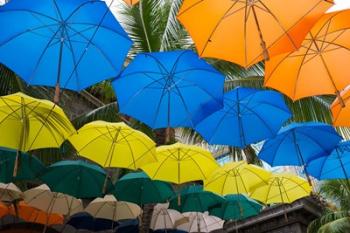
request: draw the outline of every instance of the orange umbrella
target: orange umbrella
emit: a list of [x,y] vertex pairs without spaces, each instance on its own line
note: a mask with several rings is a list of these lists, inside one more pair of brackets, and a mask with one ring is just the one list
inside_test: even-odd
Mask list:
[[[18,213],[18,217],[22,219],[27,222],[38,223],[44,225],[50,225],[63,224],[64,220],[63,216],[58,214],[49,214],[43,211],[37,209],[26,204],[22,201],[17,205]],[[8,209],[8,213],[12,215],[16,215],[15,207],[12,204]]]
[[349,127],[350,125],[350,86],[348,86],[345,90],[340,93],[341,99],[340,98],[336,98],[332,104],[330,108],[332,113],[333,119],[333,125],[336,126],[344,126]]
[[318,19],[323,15],[326,10],[332,6],[334,0],[227,0],[184,0],[183,4],[179,11],[178,18],[188,31],[192,37],[196,45],[199,54],[204,57],[212,57],[226,60],[248,67],[264,59],[266,60],[270,57],[299,48],[307,33]]
[[136,4],[141,0],[124,0],[124,2],[125,2],[129,5],[131,6]]
[[1,202],[0,203],[0,218],[2,218],[4,216],[9,214],[9,211],[8,206]]
[[[328,13],[320,19],[308,34],[302,44],[301,48],[297,51],[279,55],[266,62],[265,75],[265,86],[271,87],[280,91],[295,100],[310,96],[326,94],[336,94],[339,98],[340,94],[339,91],[346,87],[350,82],[348,68],[350,65],[350,10]],[[343,98],[340,98],[341,103]]]

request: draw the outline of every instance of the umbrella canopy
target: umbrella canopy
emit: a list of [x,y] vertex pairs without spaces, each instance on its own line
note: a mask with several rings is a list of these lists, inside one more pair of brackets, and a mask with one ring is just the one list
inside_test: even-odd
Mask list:
[[139,206],[133,203],[127,202],[119,201],[112,195],[107,195],[103,198],[97,198],[90,203],[85,209],[85,211],[93,216],[93,217],[98,218],[108,219],[114,221],[126,219],[132,219],[136,218],[141,214],[141,210]]
[[91,215],[88,213],[84,212],[80,212],[70,217],[66,224],[72,226],[77,230],[86,230],[94,232],[106,230],[110,230],[112,226],[116,226],[119,224],[116,222],[114,222],[108,219],[99,218],[95,218]]
[[156,205],[153,211],[150,225],[150,229],[154,231],[158,230],[162,230],[175,229],[176,227],[176,222],[184,218],[184,217],[181,213],[177,211],[172,209],[168,209],[167,207]]
[[342,142],[338,144],[335,148],[329,155],[318,158],[309,162],[306,167],[307,172],[314,177],[320,180],[331,179],[349,179],[350,175],[349,170],[350,172],[350,141],[345,141],[347,142]]
[[0,181],[7,183],[15,181],[28,180],[34,180],[38,178],[43,172],[45,172],[46,168],[42,162],[36,157],[32,155],[25,153],[18,154],[18,158],[20,166],[15,177],[13,177],[13,172],[15,165],[17,151],[3,148],[0,148]]
[[168,183],[160,181],[154,181],[149,178],[144,172],[138,172],[136,173],[130,173],[124,176],[115,183],[115,189],[114,193],[117,198],[122,201],[126,201],[135,203],[141,206],[141,205],[155,203],[160,203],[165,202],[171,198],[174,194],[173,188]]
[[267,60],[275,55],[297,49],[307,33],[316,21],[323,15],[326,10],[332,6],[332,1],[321,0],[311,0],[306,2],[302,0],[286,0],[282,1],[264,0],[256,1],[222,0],[219,2],[216,0],[185,0],[178,14],[178,18],[188,31],[195,43],[198,52],[201,56],[218,58],[233,62],[245,67],[248,67],[264,59]]
[[272,174],[264,169],[254,165],[248,164],[244,161],[239,162],[234,162],[228,163],[221,167],[215,170],[210,176],[204,183],[205,187],[205,190],[209,191],[214,192],[221,195],[234,194],[248,194],[251,188],[256,185],[262,182],[266,182]]
[[259,158],[263,160],[272,166],[290,165],[303,166],[311,160],[329,154],[340,141],[342,139],[331,125],[320,123],[307,122],[309,123],[294,123],[282,128],[278,134],[274,138],[266,140],[259,154]]
[[124,0],[124,3],[125,1],[128,5],[132,6],[137,4],[140,0]]
[[80,200],[65,194],[53,192],[50,189],[47,185],[44,184],[37,187],[28,190],[24,192],[24,201],[30,206],[34,207],[43,211],[50,214],[52,213],[70,216],[78,212],[81,212],[83,209],[82,201]]
[[4,202],[11,202],[22,198],[23,197],[23,193],[22,192],[15,184],[11,183],[8,184],[0,183],[0,200]]
[[[25,152],[31,150],[46,148],[57,148],[71,135],[75,132],[75,129],[61,108],[49,101],[33,98],[24,94],[19,92],[14,94],[0,97],[0,106],[1,110],[0,115],[0,131],[6,133],[6,137],[0,137],[0,146],[9,148]],[[16,2],[16,0],[11,2]]]
[[274,136],[281,127],[283,123],[291,117],[291,113],[285,103],[282,95],[273,91],[263,91],[256,89],[238,87],[224,95],[224,107],[206,118],[196,126],[196,130],[211,144],[215,144],[226,145],[243,148],[250,144],[255,143]]
[[157,158],[158,162],[149,164],[142,167],[142,169],[151,179],[160,180],[173,183],[180,184],[185,183],[190,181],[203,180],[207,178],[210,173],[218,167],[218,165],[216,161],[213,157],[210,152],[200,147],[187,145],[179,143],[174,144],[166,146],[161,146],[157,148],[156,153]]
[[17,204],[16,209],[17,207],[17,213],[13,205],[9,207],[9,213],[12,215],[19,215],[17,216],[27,222],[38,223],[44,225],[49,225],[47,226],[58,224],[63,224],[64,220],[64,217],[60,214],[47,213],[47,212],[40,210],[28,205],[22,201]]
[[102,168],[96,165],[80,160],[76,161],[61,161],[54,164],[49,167],[45,173],[41,176],[41,180],[50,187],[51,191],[59,192],[73,196],[77,198],[93,198],[103,196],[103,190],[106,181],[106,187],[105,191],[112,191],[114,187],[110,179],[106,178],[107,174]]
[[208,215],[208,213],[190,212],[188,212],[183,214],[184,216],[189,218],[189,222],[187,223],[182,224],[177,227],[180,231],[181,230],[185,231],[189,233],[194,232],[198,233],[196,232],[208,233],[216,230],[223,229],[224,222],[225,221],[217,217]]
[[126,168],[135,170],[145,164],[156,161],[155,154],[155,143],[145,134],[139,131],[135,130],[123,123],[113,123],[101,121],[95,121],[85,125],[79,129],[78,133],[69,138],[70,141],[80,155],[89,159],[104,167],[113,167]]
[[258,215],[261,210],[263,206],[254,200],[244,195],[237,194],[235,195],[229,195],[225,196],[225,202],[218,207],[213,208],[210,210],[210,214],[218,217],[225,220],[240,220],[257,215]]
[[183,50],[179,51],[163,52],[139,54],[129,65],[118,78],[114,80],[113,85],[117,95],[120,112],[133,117],[143,122],[153,128],[182,127],[193,127],[201,120],[211,113],[222,107],[223,97],[224,76],[190,50]]
[[273,174],[267,184],[263,184],[255,188],[251,193],[250,197],[259,201],[266,204],[283,203],[291,203],[300,198],[305,197],[310,195],[312,189],[307,180],[297,176],[289,174]]
[[[40,3],[36,1],[14,0],[0,8],[0,27],[4,28],[0,36],[0,62],[13,70],[29,84],[34,85],[56,86],[56,95],[60,87],[78,91],[104,80],[115,76],[119,73],[132,43],[128,36],[113,15],[104,1],[79,0],[75,1],[65,0],[47,1]],[[21,54],[21,56],[13,56],[13,54]]]
[[345,126],[349,127],[350,125],[350,120],[349,122],[350,114],[350,105],[349,101],[350,97],[350,86],[349,86],[343,90],[340,94],[340,99],[338,96],[331,105],[330,109],[333,117],[333,125],[336,126]]
[[192,211],[199,212],[203,212],[207,211],[214,206],[218,205],[224,202],[224,198],[221,197],[211,192],[204,191],[202,185],[188,185],[180,191],[179,196],[174,196],[170,201],[170,208],[177,210],[181,212],[188,212]]
[[345,11],[340,11],[326,14],[322,17],[307,35],[300,49],[294,52],[287,53],[271,58],[271,60],[266,62],[265,79],[265,85],[278,90],[295,100],[310,96],[326,94],[338,95],[341,90],[350,84],[346,67],[350,67],[350,28],[350,10]]

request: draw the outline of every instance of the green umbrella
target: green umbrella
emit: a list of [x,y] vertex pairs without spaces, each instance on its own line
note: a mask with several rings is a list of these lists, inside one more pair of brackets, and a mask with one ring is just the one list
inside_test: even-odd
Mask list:
[[220,206],[213,208],[209,211],[211,215],[213,215],[225,220],[240,220],[257,215],[261,211],[262,207],[263,206],[254,200],[249,198],[244,195],[237,194],[235,195],[229,195],[225,196],[225,202],[220,205]]
[[0,182],[7,183],[23,180],[33,180],[37,178],[44,172],[46,168],[40,160],[34,156],[30,155],[26,153],[20,153],[19,156],[19,161],[18,159],[20,165],[18,169],[16,177],[13,177],[13,174],[17,152],[18,151],[0,148]]
[[118,200],[132,202],[141,205],[153,203],[161,203],[165,202],[173,196],[174,192],[172,186],[168,183],[160,181],[151,180],[144,172],[128,173],[120,179],[116,184],[114,193]]
[[170,201],[170,208],[175,209],[181,212],[203,212],[208,211],[211,207],[219,205],[225,201],[225,199],[213,193],[208,191],[204,191],[202,185],[189,185],[180,191],[179,196],[174,196]]
[[102,168],[96,165],[80,160],[73,161],[69,160],[55,163],[48,168],[47,172],[42,175],[41,180],[49,186],[52,191],[57,192],[64,193],[73,196],[77,198],[94,198],[103,196],[105,194],[103,193],[105,182],[107,182],[105,191],[112,191],[114,188],[112,183],[110,179],[106,179],[107,174]]

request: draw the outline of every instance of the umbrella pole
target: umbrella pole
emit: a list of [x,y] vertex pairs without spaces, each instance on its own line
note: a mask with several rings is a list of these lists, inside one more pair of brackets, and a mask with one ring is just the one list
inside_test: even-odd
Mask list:
[[63,53],[64,37],[64,31],[62,28],[61,33],[60,49],[59,52],[58,69],[57,80],[55,89],[55,93],[53,102],[56,104],[58,104],[60,99],[60,80],[61,76],[62,60]]
[[236,233],[239,233],[238,226],[238,221],[236,219],[235,222]]
[[15,165],[14,163],[13,177],[16,177],[18,172],[19,165],[20,159],[21,151],[24,147],[25,133],[26,128],[26,124],[27,120],[25,116],[26,114],[26,112],[24,108],[24,101],[22,96],[21,99],[21,118],[22,124],[20,136],[19,145],[16,154]]
[[258,20],[255,9],[254,5],[253,4],[251,8],[254,16],[254,19],[257,27],[257,31],[258,30],[261,43],[262,44],[260,44],[263,50],[263,56],[265,61],[268,61],[270,59],[268,49],[267,51],[266,43],[263,37],[262,33]]
[[294,144],[295,144],[298,156],[302,166],[303,166],[303,169],[307,178],[307,180],[309,184],[312,188],[313,190],[313,187],[311,179],[308,173],[306,167],[305,169],[306,165],[306,164],[301,153],[299,146],[296,142],[295,131],[293,131]]

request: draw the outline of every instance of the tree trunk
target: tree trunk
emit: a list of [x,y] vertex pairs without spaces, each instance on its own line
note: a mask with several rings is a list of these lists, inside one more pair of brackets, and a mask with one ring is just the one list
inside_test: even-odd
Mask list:
[[155,204],[145,204],[143,208],[143,212],[141,218],[141,222],[139,224],[139,233],[148,233],[150,229],[151,220],[154,209]]

